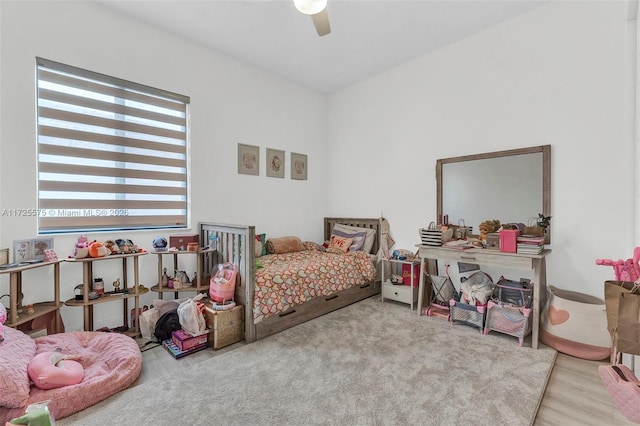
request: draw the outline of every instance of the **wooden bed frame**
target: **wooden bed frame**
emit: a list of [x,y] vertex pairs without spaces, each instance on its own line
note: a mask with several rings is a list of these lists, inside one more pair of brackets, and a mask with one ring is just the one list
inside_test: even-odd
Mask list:
[[[244,305],[245,338],[246,342],[252,342],[281,331],[379,293],[381,289],[379,277],[370,282],[322,297],[317,297],[299,305],[294,306],[279,314],[265,319],[255,325],[253,319],[253,308],[255,284],[255,226],[208,223],[200,223],[200,237],[203,244],[217,242],[217,251],[210,254],[205,260],[205,271],[211,271],[216,264],[230,261],[238,266],[238,279],[235,292],[235,299],[238,304]],[[324,218],[324,239],[329,241],[333,225],[337,223],[364,228],[376,229],[376,237],[371,253],[376,254],[380,246],[380,218]]]

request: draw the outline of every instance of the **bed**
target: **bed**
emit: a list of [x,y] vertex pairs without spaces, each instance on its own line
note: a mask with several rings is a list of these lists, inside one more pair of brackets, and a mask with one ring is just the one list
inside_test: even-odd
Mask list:
[[[254,226],[207,223],[200,223],[200,240],[217,246],[217,250],[208,255],[205,261],[205,270],[210,271],[217,263],[232,262],[238,266],[238,277],[235,292],[235,301],[245,306],[244,312],[245,340],[250,343],[379,293],[381,288],[376,266],[375,256],[380,246],[380,218],[324,218],[324,241],[330,241],[334,227],[354,227],[370,234],[375,231],[369,252],[347,253],[342,261],[327,255],[329,265],[319,266],[316,260],[307,260],[299,258],[302,254],[291,253],[283,254],[270,254],[260,257],[256,257],[256,248],[260,249]],[[292,280],[303,281],[314,288],[294,294],[295,284],[288,288],[280,288],[281,297],[274,303],[264,291],[273,286],[273,277],[277,274],[285,278],[281,281],[288,281],[285,274]],[[314,287],[315,283],[320,281],[313,272],[308,273],[296,266],[301,262],[310,267],[312,271],[321,270],[333,274],[339,269],[338,265],[347,264],[347,275],[343,276],[333,275],[332,284],[325,288]],[[355,268],[363,268],[362,276],[359,280]],[[261,299],[266,299],[270,309],[265,310],[265,304],[261,304]],[[256,259],[261,267],[256,270]],[[272,267],[280,268],[274,273]],[[308,246],[310,252],[315,251]]]

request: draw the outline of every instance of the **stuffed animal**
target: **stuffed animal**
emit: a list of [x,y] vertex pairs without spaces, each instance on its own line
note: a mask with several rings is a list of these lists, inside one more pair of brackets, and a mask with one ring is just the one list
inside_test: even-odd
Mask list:
[[104,242],[104,246],[109,249],[111,255],[112,254],[116,254],[120,253],[120,249],[118,245],[112,240],[107,240]]
[[479,232],[480,230],[479,240],[485,241],[488,233],[492,233],[498,231],[501,225],[499,220],[486,220],[479,225]]
[[89,245],[87,237],[85,235],[81,235],[77,240],[76,244],[73,251],[72,257],[77,258],[83,258],[87,257],[89,253],[88,252]]
[[109,248],[105,247],[103,243],[98,241],[93,241],[93,242],[89,244],[89,256],[93,258],[103,257],[109,255],[110,253]]

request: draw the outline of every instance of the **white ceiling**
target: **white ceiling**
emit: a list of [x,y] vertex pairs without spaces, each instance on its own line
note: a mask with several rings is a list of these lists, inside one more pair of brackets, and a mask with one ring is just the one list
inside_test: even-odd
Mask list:
[[145,0],[95,0],[104,6],[205,45],[215,50],[323,92],[330,93],[370,77],[383,71],[462,39],[474,33],[528,11],[543,4],[544,0],[411,0],[329,0],[328,11],[332,32],[327,36],[319,37],[309,16],[302,15],[294,8],[292,0]]

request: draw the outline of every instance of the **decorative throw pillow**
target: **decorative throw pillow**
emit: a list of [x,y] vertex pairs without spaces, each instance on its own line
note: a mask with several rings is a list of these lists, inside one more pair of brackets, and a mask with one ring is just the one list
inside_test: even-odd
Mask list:
[[0,406],[15,408],[23,407],[27,405],[30,393],[30,385],[27,370],[28,365],[35,355],[36,351],[36,343],[32,338],[20,331],[7,327],[5,329],[5,340],[0,343],[0,381]]
[[294,252],[303,251],[306,249],[299,237],[295,236],[287,236],[289,237],[273,238],[268,239],[266,243],[267,253],[272,254],[278,254]]
[[255,243],[255,257],[258,257],[263,256],[267,254],[266,241],[266,235],[267,234],[264,233],[260,234],[256,234],[255,237],[256,242]]
[[348,251],[354,240],[353,238],[346,238],[335,235],[332,235],[330,241],[330,247],[328,248],[336,249],[340,249],[341,251],[346,253]]
[[336,230],[349,233],[356,233],[364,231],[366,232],[366,236],[363,248],[362,250],[366,253],[371,253],[375,240],[376,233],[376,229],[367,228],[363,228],[352,226],[340,224],[339,223],[334,225],[332,232],[333,234]]
[[353,242],[348,251],[357,251],[363,249],[366,237],[366,233],[365,231],[354,233],[345,232],[338,230],[334,230],[332,235],[336,235],[343,238],[352,238]]

